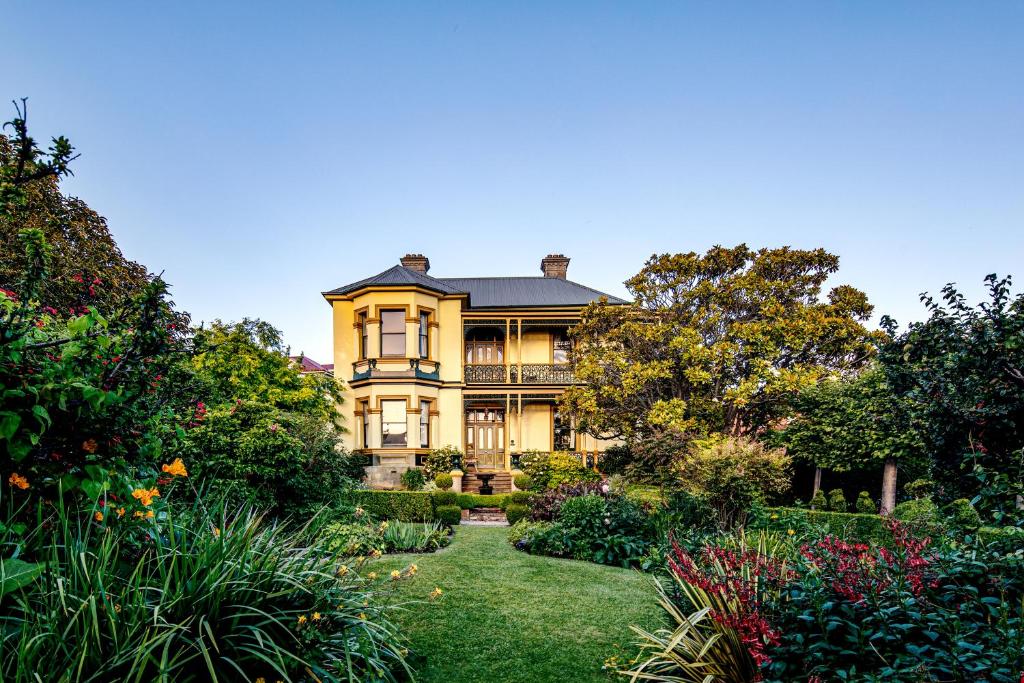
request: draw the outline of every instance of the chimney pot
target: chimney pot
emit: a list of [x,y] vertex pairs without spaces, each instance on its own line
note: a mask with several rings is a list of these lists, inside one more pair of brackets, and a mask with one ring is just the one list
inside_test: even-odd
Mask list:
[[429,259],[422,254],[407,254],[400,259],[401,266],[417,272],[425,274],[429,271],[430,265]]
[[571,259],[561,254],[550,254],[541,260],[541,269],[545,278],[553,278],[566,279],[567,275],[567,268]]

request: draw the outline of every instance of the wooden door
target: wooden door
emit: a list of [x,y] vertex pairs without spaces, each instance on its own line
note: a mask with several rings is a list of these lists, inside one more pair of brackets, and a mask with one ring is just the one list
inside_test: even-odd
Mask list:
[[466,453],[468,458],[476,460],[478,469],[505,469],[505,413],[504,409],[493,407],[482,407],[467,411],[465,420],[466,436]]

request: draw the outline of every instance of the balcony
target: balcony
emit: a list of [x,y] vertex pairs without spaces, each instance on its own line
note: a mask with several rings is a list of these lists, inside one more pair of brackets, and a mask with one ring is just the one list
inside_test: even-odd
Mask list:
[[575,383],[575,376],[571,365],[565,364],[528,364],[508,366],[493,364],[465,364],[465,384],[501,384],[562,385]]

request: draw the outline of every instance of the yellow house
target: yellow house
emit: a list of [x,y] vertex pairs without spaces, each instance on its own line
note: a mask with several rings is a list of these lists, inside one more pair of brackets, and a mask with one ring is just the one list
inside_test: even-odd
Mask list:
[[323,293],[333,310],[334,372],[351,390],[342,410],[349,429],[347,447],[368,456],[367,480],[374,486],[393,487],[404,470],[419,465],[431,449],[451,445],[465,453],[465,491],[479,488],[481,474],[497,490],[509,490],[509,475],[524,450],[577,452],[589,464],[594,464],[605,444],[589,436],[575,433],[569,420],[557,410],[557,398],[574,380],[569,360],[568,329],[578,320],[581,308],[602,297],[613,303],[626,302],[566,279],[569,258],[556,253],[541,260],[542,277],[439,278],[429,275],[429,259],[417,253],[400,258],[400,264],[376,275]]

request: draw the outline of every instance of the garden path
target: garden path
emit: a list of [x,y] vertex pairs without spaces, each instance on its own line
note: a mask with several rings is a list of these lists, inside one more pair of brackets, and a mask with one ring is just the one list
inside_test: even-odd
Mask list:
[[403,582],[398,589],[400,599],[422,599],[437,586],[445,593],[439,600],[414,603],[397,619],[410,638],[416,657],[411,661],[422,683],[526,683],[607,681],[612,678],[601,669],[606,656],[633,654],[631,624],[652,628],[660,624],[663,617],[649,576],[633,571],[588,563],[529,555],[514,549],[507,541],[508,528],[458,527],[451,547],[434,554],[387,556],[376,564],[388,571],[416,563],[419,571],[413,579]]

